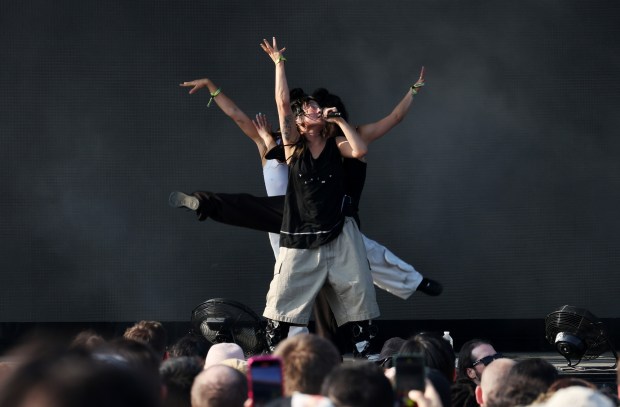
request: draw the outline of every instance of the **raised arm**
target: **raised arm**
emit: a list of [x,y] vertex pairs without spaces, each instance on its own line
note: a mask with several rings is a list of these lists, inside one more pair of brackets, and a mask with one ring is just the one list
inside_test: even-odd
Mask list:
[[395,126],[402,121],[413,103],[413,99],[420,89],[425,84],[424,79],[424,67],[422,67],[419,78],[410,88],[400,102],[396,106],[391,113],[382,119],[376,122],[359,126],[358,127],[358,131],[363,140],[368,144],[378,139],[384,135]]
[[298,141],[300,136],[296,126],[295,117],[291,109],[289,91],[285,70],[285,63],[286,59],[282,54],[286,48],[278,49],[275,37],[274,36],[272,45],[265,38],[260,46],[270,57],[275,65],[275,96],[279,119],[286,159],[288,160],[294,152],[294,144]]
[[191,87],[189,94],[197,93],[200,89],[205,88],[209,90],[212,99],[224,113],[232,119],[236,123],[246,136],[247,136],[256,144],[262,159],[268,150],[263,137],[260,136],[251,119],[225,94],[221,90],[214,82],[207,78],[200,79],[181,83],[180,87]]

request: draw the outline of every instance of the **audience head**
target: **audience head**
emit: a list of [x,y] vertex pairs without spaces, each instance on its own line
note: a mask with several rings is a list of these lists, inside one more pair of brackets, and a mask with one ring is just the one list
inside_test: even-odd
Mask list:
[[336,407],[393,407],[395,398],[391,383],[386,377],[381,368],[375,364],[367,362],[356,362],[358,363],[343,364],[336,368],[325,378],[321,392],[324,396],[328,397]]
[[214,365],[202,371],[195,379],[191,391],[191,407],[243,407],[247,399],[248,389],[247,379],[242,373],[228,366],[222,365]]
[[219,364],[228,366],[233,368],[237,370],[243,374],[246,375],[248,371],[248,361],[239,359],[233,358],[229,359],[226,359],[220,362]]
[[384,342],[379,355],[377,362],[384,368],[389,368],[393,367],[393,356],[399,353],[400,349],[405,342],[405,339],[398,337],[393,337]]
[[530,358],[528,359],[520,360],[513,366],[508,374],[508,379],[518,376],[525,376],[540,381],[541,385],[541,388],[544,388],[543,392],[546,392],[551,385],[558,379],[558,371],[552,364],[541,358]]
[[300,334],[286,339],[277,345],[274,354],[283,360],[284,389],[285,395],[289,396],[296,391],[307,394],[320,394],[321,386],[326,375],[341,363],[341,356],[335,346],[328,340],[313,334]]
[[164,387],[164,395],[162,405],[164,407],[191,407],[191,401],[190,396],[193,382],[195,378],[203,369],[202,360],[192,356],[184,356],[166,359],[161,365],[159,369],[160,376]]
[[547,392],[550,393],[554,393],[562,388],[578,386],[587,387],[593,389],[598,389],[596,385],[586,380],[580,378],[574,377],[565,377],[557,379],[554,383],[552,383]]
[[449,343],[440,336],[430,333],[421,333],[404,342],[400,349],[399,353],[405,354],[418,353],[423,355],[427,367],[435,369],[442,373],[449,382],[453,382],[455,374],[455,355]]
[[486,406],[488,400],[492,400],[494,394],[502,389],[505,385],[506,377],[516,362],[514,360],[506,358],[502,358],[494,361],[487,366],[484,371],[481,378],[481,382],[476,389],[476,400],[480,406]]
[[527,406],[538,400],[545,392],[548,386],[544,386],[541,381],[535,378],[521,375],[511,376],[510,373],[505,377],[505,383],[501,391],[493,393],[485,403],[485,407],[502,407]]
[[81,349],[67,352],[54,353],[34,358],[23,364],[11,375],[0,393],[0,407],[13,407],[41,406],[50,407],[81,407],[87,405],[93,407],[148,407],[159,406],[159,391],[148,382],[140,371],[135,369],[121,358],[96,358]]
[[106,344],[104,338],[93,330],[85,330],[80,332],[75,336],[70,345],[70,349],[75,349],[94,350]]
[[225,360],[230,359],[235,359],[244,360],[245,358],[242,348],[238,345],[234,343],[220,343],[212,345],[208,352],[205,360],[204,367],[206,369],[217,364],[219,364]]
[[106,343],[108,344],[95,352],[93,356],[106,360],[113,360],[122,359],[134,369],[142,372],[145,378],[147,378],[153,387],[160,388],[161,384],[159,373],[159,368],[161,361],[160,357],[153,350],[148,344],[123,338],[116,338]]
[[174,357],[191,356],[199,358],[203,364],[211,345],[211,343],[205,339],[202,335],[198,335],[190,332],[175,342],[169,349],[169,357]]
[[568,406],[573,407],[614,407],[617,405],[610,398],[596,390],[588,387],[580,386],[572,386],[570,387],[563,388],[555,392],[546,402],[532,405],[538,407],[564,407]]
[[528,405],[534,402],[547,392],[550,386],[557,378],[558,374],[556,368],[548,362],[540,358],[532,358],[519,361],[514,364],[506,375],[504,383],[501,392],[496,392],[487,400],[485,405],[491,407],[513,406],[520,405]]
[[463,344],[458,356],[458,360],[457,379],[468,379],[476,384],[480,384],[480,378],[485,367],[489,364],[496,358],[501,355],[497,353],[491,343],[485,340],[479,339],[473,339]]
[[166,330],[160,322],[154,321],[140,321],[135,324],[126,330],[123,336],[124,338],[145,343],[151,346],[156,353],[160,356],[160,359],[165,359],[166,355],[167,335]]

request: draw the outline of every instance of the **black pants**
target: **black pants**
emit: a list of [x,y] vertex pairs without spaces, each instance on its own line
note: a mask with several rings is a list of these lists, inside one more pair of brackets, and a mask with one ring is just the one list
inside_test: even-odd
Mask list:
[[234,194],[216,193],[205,191],[199,191],[192,194],[199,199],[200,203],[197,213],[200,220],[204,220],[208,217],[218,222],[231,225],[243,227],[266,232],[279,233],[282,222],[284,203],[284,196],[263,197],[258,197],[248,194]]
[[[243,227],[266,232],[279,233],[283,216],[284,196],[258,197],[248,194],[234,194],[216,193],[205,191],[199,191],[192,194],[200,200],[200,204],[197,214],[201,221],[208,217],[220,223]],[[338,327],[334,316],[325,297],[319,292],[313,307],[317,334],[331,341],[343,354],[347,352],[351,342],[345,330]]]

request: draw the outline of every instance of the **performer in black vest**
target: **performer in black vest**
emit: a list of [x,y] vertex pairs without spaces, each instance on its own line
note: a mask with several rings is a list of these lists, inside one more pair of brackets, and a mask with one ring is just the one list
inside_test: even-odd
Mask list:
[[[316,295],[323,288],[338,325],[355,321],[363,322],[379,316],[379,311],[361,234],[353,218],[343,216],[342,207],[346,201],[342,157],[361,158],[367,153],[367,147],[355,129],[339,116],[335,108],[322,109],[314,99],[306,96],[291,103],[284,65],[285,59],[274,38],[272,44],[264,40],[261,46],[275,64],[276,70],[275,94],[286,160],[289,167],[289,181],[286,194],[280,241],[281,248],[276,264],[263,315],[268,319],[268,342],[272,348],[281,340],[289,325],[307,325]],[[327,122],[337,125],[345,136],[327,137]]]

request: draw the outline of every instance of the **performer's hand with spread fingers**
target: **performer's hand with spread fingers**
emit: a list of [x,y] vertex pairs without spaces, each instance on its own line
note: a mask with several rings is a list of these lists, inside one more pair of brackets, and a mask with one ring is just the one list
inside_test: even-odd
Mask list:
[[266,153],[272,149],[277,146],[276,142],[272,134],[271,126],[265,114],[258,113],[255,118],[251,121],[257,132],[262,139],[266,147]]
[[279,62],[286,61],[286,59],[283,55],[283,53],[286,49],[286,47],[278,50],[277,42],[275,37],[273,37],[271,45],[266,39],[263,39],[263,43],[260,44],[261,48],[269,55],[275,64],[278,64]]

